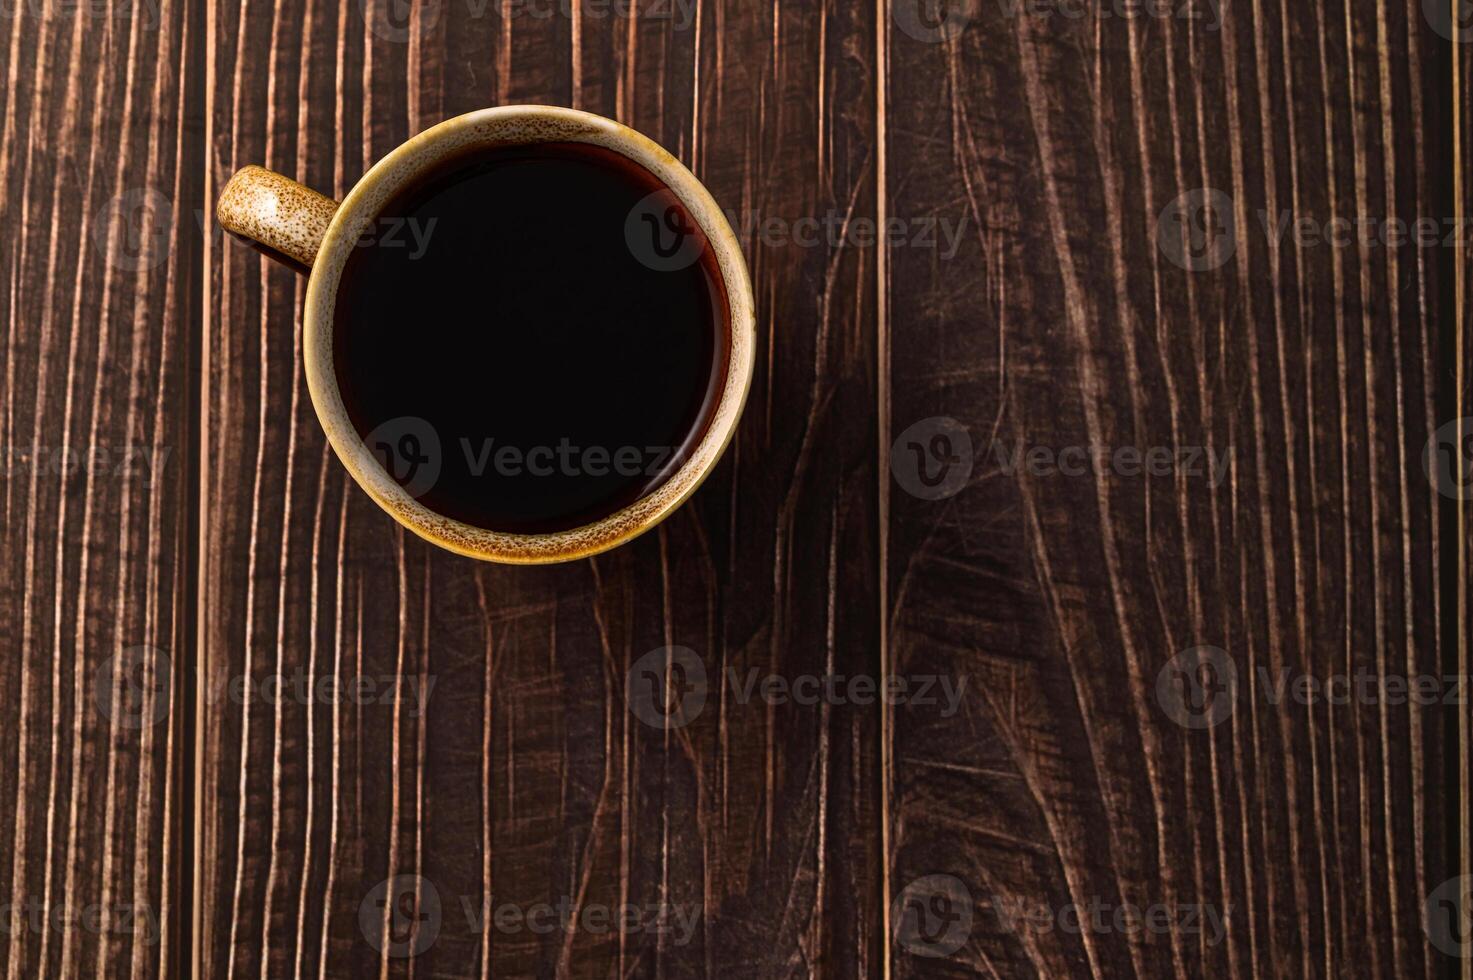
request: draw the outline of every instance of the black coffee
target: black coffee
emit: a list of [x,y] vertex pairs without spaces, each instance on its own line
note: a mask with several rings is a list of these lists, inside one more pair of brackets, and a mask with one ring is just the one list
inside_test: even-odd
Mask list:
[[333,340],[337,380],[352,423],[388,472],[427,508],[468,524],[498,531],[537,533],[574,528],[602,518],[642,497],[668,478],[705,432],[725,373],[728,314],[715,257],[687,212],[650,172],[617,153],[585,144],[559,143],[472,150],[423,175],[389,201],[352,251],[338,289]]

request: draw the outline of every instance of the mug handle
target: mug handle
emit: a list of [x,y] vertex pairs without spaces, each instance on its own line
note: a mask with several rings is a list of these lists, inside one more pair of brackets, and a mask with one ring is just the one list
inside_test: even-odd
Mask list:
[[217,219],[225,229],[289,258],[310,269],[339,202],[320,194],[293,180],[261,167],[252,165],[241,169],[233,175],[224,188],[217,204]]

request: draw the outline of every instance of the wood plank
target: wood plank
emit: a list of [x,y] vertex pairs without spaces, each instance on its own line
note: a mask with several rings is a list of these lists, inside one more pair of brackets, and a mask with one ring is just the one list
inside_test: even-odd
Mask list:
[[[1462,235],[1452,255],[1453,270],[1442,282],[1443,303],[1454,311],[1440,321],[1441,350],[1451,352],[1438,364],[1439,420],[1465,420],[1455,432],[1463,437],[1451,456],[1468,464],[1466,436],[1473,428],[1466,420],[1473,418],[1473,348],[1469,340],[1470,262],[1473,258],[1469,234]],[[1469,656],[1468,612],[1473,593],[1469,570],[1473,558],[1472,509],[1458,494],[1442,502],[1441,527],[1448,548],[1438,567],[1447,600],[1443,605],[1443,661],[1445,671],[1464,677],[1473,676]],[[1444,782],[1452,800],[1443,819],[1450,854],[1458,857],[1446,870],[1450,881],[1473,882],[1473,821],[1469,817],[1473,798],[1473,711],[1452,709],[1442,720]],[[1452,197],[1460,228],[1467,228],[1473,181],[1467,169],[1473,137],[1467,114],[1473,103],[1473,74],[1470,70],[1467,24],[1456,34],[1450,29],[1453,8],[1448,8],[1449,20],[1438,24],[1440,34],[1454,39],[1450,60],[1449,108],[1453,137],[1448,170],[1441,174],[1444,197]],[[1461,907],[1443,906],[1435,923],[1429,911],[1429,930],[1441,929],[1440,935],[1451,941],[1456,920],[1449,915],[1467,911],[1467,891],[1463,888]],[[1473,980],[1473,957],[1464,946],[1461,963],[1444,963],[1444,971],[1463,980]],[[1437,884],[1434,895],[1456,894],[1460,885]],[[1450,958],[1460,951],[1454,945],[1442,949]]]
[[[357,975],[1434,975],[1449,964],[1426,898],[1468,868],[1469,709],[1273,701],[1277,676],[1467,674],[1468,504],[1426,480],[1424,450],[1444,421],[1468,416],[1467,247],[1340,247],[1269,235],[1261,217],[1460,217],[1467,202],[1467,56],[1417,0],[1223,0],[1220,27],[1202,21],[1007,15],[1007,5],[976,5],[962,30],[941,33],[907,0],[856,5],[663,0],[628,18],[619,4],[258,2],[118,5],[46,13],[23,3],[0,23],[3,102],[0,307],[5,318],[0,680],[14,692],[0,721],[0,890],[11,919],[1,942],[5,977],[171,974],[191,951],[189,807],[201,802],[201,971],[210,976]],[[671,148],[737,216],[758,294],[761,366],[740,436],[710,484],[660,531],[602,558],[543,570],[484,566],[442,554],[401,531],[348,480],[317,428],[300,373],[301,280],[228,241],[199,217],[235,166],[259,161],[340,196],[372,162],[416,130],[478,106],[523,101],[574,105],[628,121]],[[886,674],[961,687],[958,701],[768,706],[741,694],[753,677]],[[1220,482],[1196,459],[1163,475],[1008,471],[1011,454],[1079,446],[1232,449]],[[689,647],[712,683],[700,716],[674,731],[647,726],[626,704],[663,646]],[[1170,666],[1203,645],[1232,660],[1239,683],[1232,713],[1205,728],[1176,723]],[[1181,195],[1213,188],[1234,247],[1185,262],[1158,228]],[[501,927],[482,915],[673,907],[667,930]],[[382,898],[414,885],[433,941],[413,960],[384,944]],[[1094,904],[1179,908],[1163,930],[1060,927],[1062,911]],[[915,465],[970,438],[971,476],[942,497]],[[201,785],[192,787],[190,685],[196,635],[203,645]],[[370,683],[361,701],[297,693],[328,681]],[[431,691],[427,711],[384,697],[396,682]],[[1201,904],[1226,918],[1221,939],[1184,917]],[[49,465],[69,451],[96,463],[63,475]],[[815,247],[792,240],[802,218],[819,220]]]
[[[427,714],[392,706],[213,697],[205,708],[203,952],[208,975],[780,974],[816,971],[856,977],[880,972],[879,717],[872,707],[741,704],[730,677],[869,672],[878,670],[875,250],[750,242],[765,362],[739,437],[716,476],[662,529],[609,556],[548,569],[483,566],[426,548],[377,511],[332,458],[306,400],[297,341],[303,284],[244,249],[211,247],[203,597],[209,692],[248,676],[255,692],[269,676],[411,678],[434,684]],[[317,3],[216,9],[210,28],[210,191],[238,165],[256,161],[340,194],[375,159],[422,126],[481,105],[526,101],[572,104],[614,116],[650,133],[695,168],[726,207],[789,221],[825,210],[850,221],[875,214],[873,12],[830,3],[801,10],[701,2],[682,27],[653,17],[531,15],[525,6],[423,5],[398,29],[375,8]],[[625,706],[628,671],[648,653],[669,644],[695,650],[712,684],[705,710],[684,729],[666,732],[640,722]],[[691,932],[479,927],[485,905],[528,910],[565,901],[573,909],[667,906],[694,922]],[[407,882],[440,901],[433,943],[411,960],[382,938],[375,902]]]
[[6,336],[0,362],[0,482],[4,496],[0,535],[0,681],[8,693],[0,715],[0,889],[6,914],[0,953],[4,976],[169,976],[178,960],[181,844],[180,791],[189,722],[181,697],[193,623],[192,365],[197,363],[199,144],[189,137],[193,102],[188,77],[201,66],[198,11],[185,3],[101,3],[58,11],[32,3],[8,7],[0,40],[4,119],[0,139],[0,223],[8,230],[0,251],[0,312]]
[[[1328,246],[1265,233],[1260,212],[1312,219],[1454,217],[1446,187],[1448,46],[1413,3],[1232,1],[1220,4],[1220,26],[1175,17],[1014,16],[984,3],[962,30],[927,41],[895,21],[890,32],[887,213],[969,219],[969,234],[953,261],[910,248],[888,256],[891,460],[905,475],[891,491],[886,534],[890,657],[900,670],[970,677],[976,696],[953,719],[902,705],[893,714],[893,893],[907,901],[937,892],[933,874],[955,875],[974,921],[932,919],[933,936],[901,932],[896,975],[1432,976],[1439,962],[1422,929],[1424,897],[1457,866],[1449,816],[1468,780],[1467,759],[1448,765],[1441,706],[1274,701],[1269,678],[1440,675],[1446,663],[1438,564],[1449,560],[1439,496],[1423,474],[1420,457],[1436,424],[1453,255],[1444,247]],[[1222,482],[1173,464],[1159,477],[1109,465],[1066,476],[1046,467],[1065,447],[1206,447],[1233,452]],[[1199,728],[1173,721],[1170,667],[1185,650],[1215,647],[1236,667],[1237,691]],[[930,458],[938,418],[951,418],[971,438],[971,478],[939,501],[915,495],[915,448]],[[1181,195],[1214,189],[1216,226],[1232,233],[1184,264],[1178,238],[1158,244],[1158,220]],[[1121,905],[1172,910],[1162,928],[1120,928],[1107,919]],[[1061,928],[1060,916],[1097,902],[1106,908],[1105,927]],[[996,449],[1042,447],[1044,466],[1011,468]],[[1187,921],[1186,905],[1227,916],[1220,935]],[[959,947],[946,959],[927,959],[950,939]]]

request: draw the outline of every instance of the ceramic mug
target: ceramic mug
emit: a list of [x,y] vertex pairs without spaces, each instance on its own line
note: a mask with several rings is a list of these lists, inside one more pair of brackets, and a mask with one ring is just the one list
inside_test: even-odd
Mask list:
[[[483,109],[447,120],[408,140],[383,158],[338,202],[271,171],[252,166],[241,169],[226,183],[216,209],[222,227],[294,262],[308,273],[303,342],[306,376],[313,406],[334,450],[355,480],[387,513],[416,534],[454,552],[490,561],[524,564],[565,561],[602,552],[630,540],[659,523],[695,491],[716,464],[733,435],[752,380],[755,330],[751,284],[739,243],[713,198],[697,178],[668,152],[638,132],[606,118],[566,108],[526,105]],[[362,229],[372,226],[397,191],[443,160],[468,148],[570,141],[593,144],[614,151],[645,168],[671,191],[701,228],[715,256],[729,313],[726,371],[710,422],[696,447],[670,476],[638,500],[585,526],[550,533],[522,534],[493,531],[463,523],[427,508],[395,481],[352,425],[341,397],[333,362],[334,309],[342,273]]]

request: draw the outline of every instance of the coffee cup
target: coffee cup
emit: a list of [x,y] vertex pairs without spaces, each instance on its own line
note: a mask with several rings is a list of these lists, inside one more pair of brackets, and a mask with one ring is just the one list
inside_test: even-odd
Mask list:
[[[755,334],[752,289],[739,243],[714,199],[698,179],[666,150],[631,128],[589,113],[550,106],[507,106],[480,110],[439,123],[388,153],[337,202],[260,166],[240,169],[222,190],[216,216],[226,229],[308,274],[302,342],[306,376],[315,411],[338,458],[370,497],[405,528],[450,551],[490,561],[522,564],[564,561],[604,552],[649,530],[683,503],[713,470],[735,431],[752,380]],[[528,224],[535,212],[520,198],[544,194],[548,212],[577,230],[577,241]],[[411,227],[424,254],[390,251],[382,230],[415,217],[433,230]],[[625,417],[643,471],[609,477],[615,459],[632,459],[617,434]],[[454,345],[464,340],[489,363],[467,366]],[[641,441],[670,443],[659,466]],[[586,435],[581,446],[565,435],[554,442],[558,424]],[[584,281],[611,292],[605,315],[593,290]],[[547,397],[527,379],[541,377],[555,393]],[[640,357],[660,366],[645,379]],[[630,382],[608,381],[609,372],[624,372]],[[461,324],[448,311],[472,309]],[[652,187],[629,208],[624,199]]]

